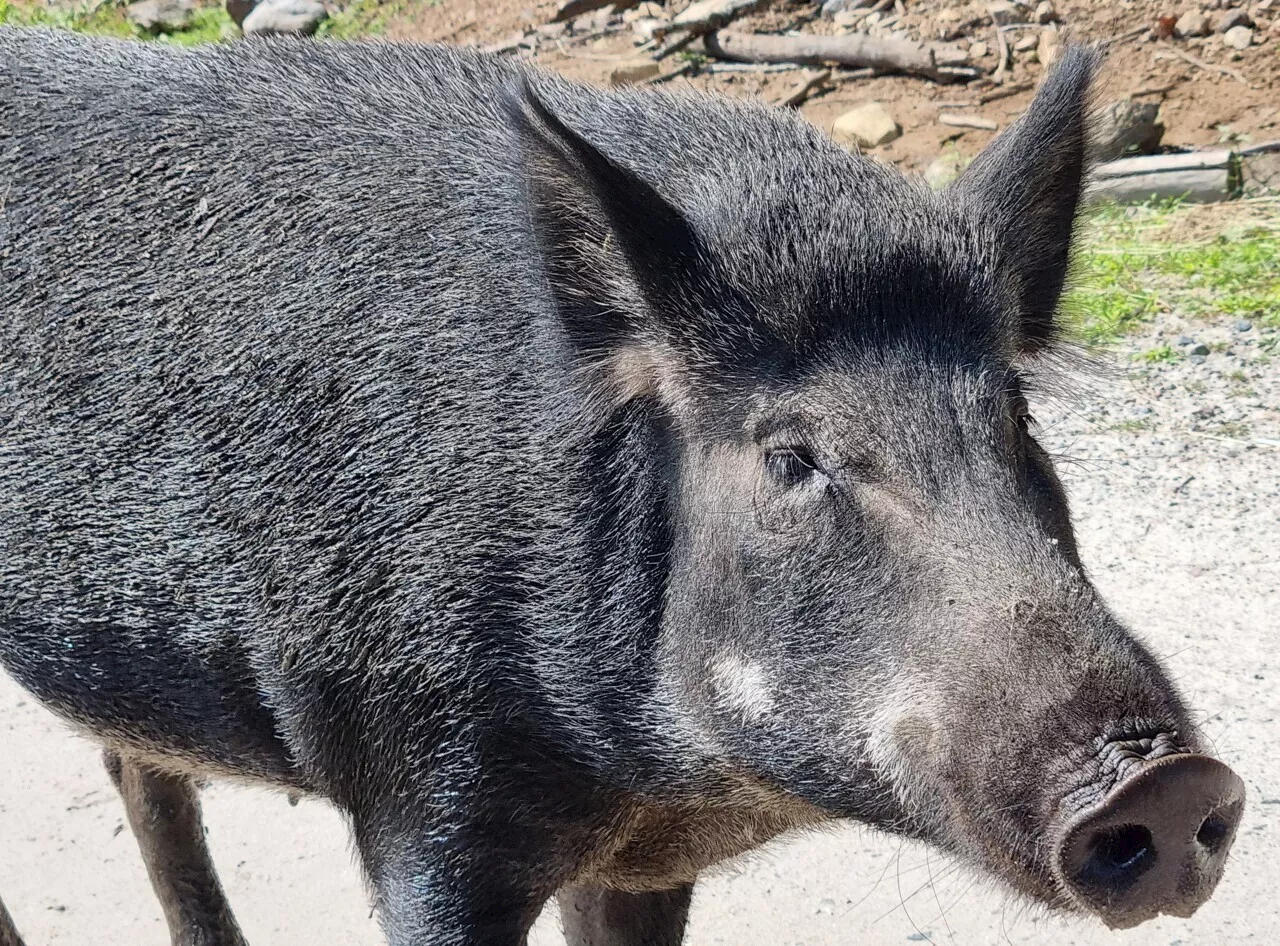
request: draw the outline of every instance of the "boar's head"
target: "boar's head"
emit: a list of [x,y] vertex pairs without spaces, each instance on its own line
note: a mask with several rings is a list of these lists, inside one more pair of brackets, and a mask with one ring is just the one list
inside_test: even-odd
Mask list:
[[529,166],[528,199],[568,349],[598,404],[645,404],[655,426],[669,522],[655,696],[696,735],[703,752],[823,811],[929,841],[980,865],[1040,902],[1090,912],[1119,928],[1165,913],[1187,917],[1210,895],[1220,876],[1244,803],[1240,778],[1211,757],[1168,676],[1101,601],[1079,561],[1063,487],[1037,437],[1024,388],[1061,342],[1059,306],[1086,169],[1089,90],[1097,56],[1078,47],[1065,53],[1024,115],[939,194],[871,160],[847,154],[799,122],[748,110],[740,166],[681,168],[678,200],[654,173],[630,169],[564,123],[526,87],[514,109]]

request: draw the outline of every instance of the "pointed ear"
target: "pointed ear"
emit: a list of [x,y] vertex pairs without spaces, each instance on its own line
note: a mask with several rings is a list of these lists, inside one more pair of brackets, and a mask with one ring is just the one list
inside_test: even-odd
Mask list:
[[[579,354],[593,361],[623,359],[635,369],[637,351],[663,336],[662,313],[678,303],[695,284],[700,255],[699,241],[686,218],[640,176],[616,163],[550,111],[523,77],[505,96],[505,106],[524,160],[531,224],[543,253],[558,312],[570,341]],[[631,378],[626,385],[634,388],[638,379]]]
[[1022,329],[1022,348],[1031,353],[1053,342],[1058,328],[1055,315],[1067,273],[1077,211],[1087,170],[1090,87],[1102,56],[1093,49],[1076,46],[1066,50],[1041,86],[1026,113],[994,140],[948,189],[976,214],[985,216],[1002,235],[1012,275]]

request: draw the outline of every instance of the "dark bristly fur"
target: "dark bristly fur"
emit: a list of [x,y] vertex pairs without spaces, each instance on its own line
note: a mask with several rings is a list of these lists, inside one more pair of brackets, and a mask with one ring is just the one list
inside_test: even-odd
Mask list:
[[757,105],[658,92],[597,92],[469,51],[429,47],[251,42],[192,51],[0,28],[0,497],[0,663],[45,704],[104,740],[177,942],[226,945],[240,940],[203,848],[192,777],[221,773],[326,796],[348,814],[392,944],[518,944],[548,897],[561,891],[575,944],[678,943],[696,872],[797,826],[848,817],[937,843],[1043,902],[1071,905],[1047,853],[1073,792],[1110,787],[1098,753],[1109,741],[1162,734],[1194,749],[1198,738],[1170,681],[1100,602],[1077,561],[1064,495],[1025,418],[1018,366],[1050,344],[1083,171],[1085,102],[1095,56],[1070,50],[1026,115],[943,194],[839,148],[804,121]]

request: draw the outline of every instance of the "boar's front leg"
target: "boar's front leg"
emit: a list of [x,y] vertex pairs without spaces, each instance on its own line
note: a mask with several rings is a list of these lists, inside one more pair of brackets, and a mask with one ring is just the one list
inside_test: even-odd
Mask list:
[[561,910],[563,928],[568,946],[678,946],[682,942],[693,887],[690,883],[667,891],[633,894],[593,886],[573,887],[561,892],[558,897]]
[[109,750],[104,753],[105,766],[123,799],[130,824],[140,848],[153,887],[159,899],[168,925],[173,946],[247,946],[230,910],[206,846],[196,786],[190,778],[163,772]]

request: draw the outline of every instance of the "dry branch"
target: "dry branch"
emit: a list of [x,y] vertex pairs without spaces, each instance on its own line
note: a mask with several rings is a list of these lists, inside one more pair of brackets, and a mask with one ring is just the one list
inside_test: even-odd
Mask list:
[[804,103],[812,93],[819,89],[830,80],[832,73],[829,69],[806,72],[799,83],[787,94],[774,102],[776,106],[784,108],[794,108]]
[[994,121],[975,116],[956,115],[943,113],[938,116],[939,123],[953,127],[970,128],[989,131],[996,131],[1000,126]]
[[837,36],[821,36],[815,35],[785,36],[721,31],[707,35],[705,42],[708,53],[719,58],[750,62],[816,65],[831,63],[854,67],[867,67],[888,72],[904,72],[936,77],[938,73],[933,52],[929,47],[907,40],[877,37],[859,33]]

